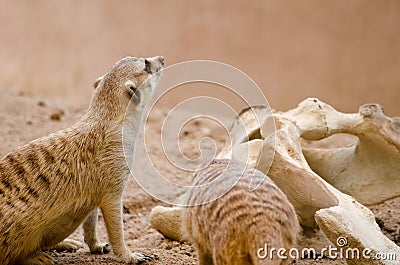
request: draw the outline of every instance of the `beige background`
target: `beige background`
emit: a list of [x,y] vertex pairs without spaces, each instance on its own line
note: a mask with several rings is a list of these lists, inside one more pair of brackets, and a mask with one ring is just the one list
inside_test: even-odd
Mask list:
[[90,0],[58,1],[6,1],[0,0],[0,85],[2,89],[9,89],[40,97],[62,97],[67,101],[86,105],[90,96],[93,81],[117,60],[126,55],[164,55],[168,64],[194,59],[208,59],[220,61],[233,65],[251,76],[264,91],[272,107],[283,110],[296,106],[299,101],[307,97],[318,97],[344,111],[357,111],[359,105],[368,102],[377,102],[383,105],[389,115],[400,115],[398,104],[400,97],[400,1],[343,1],[266,1],[262,0],[248,1],[121,1]]

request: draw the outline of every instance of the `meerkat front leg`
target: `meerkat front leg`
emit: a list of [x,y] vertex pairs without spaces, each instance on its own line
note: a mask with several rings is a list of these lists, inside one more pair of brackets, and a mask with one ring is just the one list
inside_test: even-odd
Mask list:
[[109,244],[107,243],[103,243],[99,242],[97,234],[98,209],[99,208],[96,208],[89,214],[85,221],[83,225],[84,233],[84,240],[87,245],[88,245],[90,250],[92,254],[106,254],[110,252],[111,248]]
[[125,244],[124,237],[123,227],[122,212],[122,203],[120,197],[114,197],[104,201],[100,208],[102,210],[106,226],[109,239],[113,249],[114,253],[120,261],[130,263],[138,264],[145,261],[152,260],[152,257],[146,255],[141,253],[131,253]]

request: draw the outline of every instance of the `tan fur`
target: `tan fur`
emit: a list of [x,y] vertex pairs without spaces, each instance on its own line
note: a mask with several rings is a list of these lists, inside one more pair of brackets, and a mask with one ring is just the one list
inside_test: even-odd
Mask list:
[[[163,57],[155,57],[146,59],[142,58],[127,57],[116,63],[102,78],[98,83],[89,107],[81,120],[69,128],[31,142],[10,153],[0,160],[0,264],[53,264],[51,257],[40,252],[41,250],[57,244],[69,235],[89,216],[84,225],[85,239],[92,252],[103,253],[107,246],[98,241],[96,232],[97,206],[102,210],[110,242],[114,252],[120,261],[136,263],[149,259],[144,254],[130,253],[124,242],[121,198],[129,173],[122,146],[122,128],[124,121],[130,124],[124,136],[129,139],[128,151],[133,153],[134,143],[142,121],[143,108],[150,101],[160,74],[156,72],[162,68]],[[155,77],[138,91],[135,87],[133,91],[125,86],[128,81],[139,85],[150,76]],[[146,65],[151,67],[151,74],[145,71]],[[135,103],[128,106],[132,96]]]
[[[195,245],[197,249],[199,258],[199,265],[236,265],[281,264],[281,259],[258,259],[257,250],[266,244],[270,247],[290,249],[295,246],[297,236],[299,232],[299,223],[294,209],[284,194],[271,180],[258,170],[247,168],[242,177],[236,185],[223,196],[209,203],[198,206],[184,208],[182,218],[183,230]],[[207,167],[197,172],[194,181],[195,187],[213,181],[210,187],[202,191],[194,190],[188,192],[186,199],[187,205],[194,205],[204,199],[212,198],[231,183],[232,178],[243,172],[244,166],[235,161],[227,160],[216,160]],[[249,185],[251,178],[258,181],[265,177],[266,178],[256,190],[250,192]],[[229,162],[233,163],[227,168]],[[283,262],[292,262],[288,260]]]

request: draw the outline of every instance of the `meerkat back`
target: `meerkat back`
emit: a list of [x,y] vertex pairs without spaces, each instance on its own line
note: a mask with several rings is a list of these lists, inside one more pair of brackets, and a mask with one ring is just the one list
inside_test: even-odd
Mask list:
[[[183,232],[195,245],[198,251],[199,265],[242,265],[283,264],[291,262],[290,260],[281,260],[276,257],[263,259],[258,254],[258,250],[267,244],[269,248],[284,248],[288,250],[295,246],[300,228],[295,210],[283,192],[263,173],[254,169],[244,169],[244,165],[232,160],[214,160],[210,165],[196,173],[193,186],[200,186],[208,183],[211,185],[205,190],[194,189],[185,194],[186,205],[197,205],[184,207],[183,213]],[[213,201],[197,206],[201,200],[210,200],[214,197],[219,196],[221,189],[225,189],[233,183],[233,187],[225,194]],[[261,185],[254,190],[250,191],[250,183],[252,179],[256,181],[262,181]],[[236,184],[231,181],[235,178],[239,179]]]

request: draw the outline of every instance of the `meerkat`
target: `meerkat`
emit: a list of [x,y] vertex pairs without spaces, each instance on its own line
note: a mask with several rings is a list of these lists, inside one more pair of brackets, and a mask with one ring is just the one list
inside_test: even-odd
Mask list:
[[16,264],[33,265],[54,264],[53,258],[42,251],[61,242],[83,222],[85,241],[93,253],[107,252],[107,244],[98,241],[96,228],[99,207],[102,211],[112,249],[119,261],[136,264],[152,258],[140,253],[131,253],[124,243],[122,215],[122,194],[129,175],[129,166],[124,151],[133,156],[135,143],[143,118],[143,110],[150,101],[158,82],[164,62],[164,57],[158,56],[150,58],[127,57],[119,61],[102,77],[97,82],[89,107],[80,120],[69,128],[31,142],[10,153],[0,160],[0,264]]
[[[284,248],[288,251],[295,246],[300,227],[295,210],[283,192],[275,185],[273,181],[261,172],[255,169],[245,169],[244,165],[237,161],[224,159],[220,160],[213,160],[210,165],[196,172],[193,183],[194,188],[210,183],[210,186],[203,190],[195,189],[189,190],[184,198],[185,205],[195,205],[182,208],[182,232],[196,247],[198,254],[198,265],[242,265],[283,264],[292,262],[292,260],[280,260],[276,256],[271,259],[261,259],[258,254],[259,249],[267,244],[269,248]],[[257,189],[250,191],[249,186],[251,181],[263,181]],[[222,190],[234,184],[230,190],[219,198]],[[232,178],[237,178],[243,174],[236,184],[232,182]],[[206,204],[200,204],[203,200]]]

